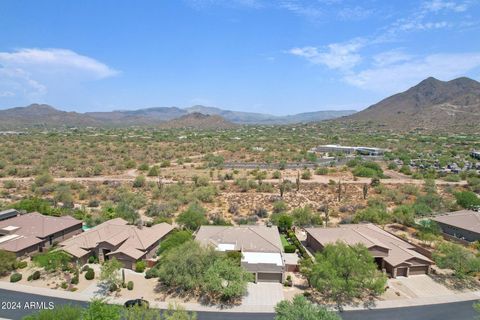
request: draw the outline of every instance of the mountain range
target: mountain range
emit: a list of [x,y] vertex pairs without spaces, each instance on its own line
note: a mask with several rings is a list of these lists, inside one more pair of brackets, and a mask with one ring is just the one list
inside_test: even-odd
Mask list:
[[412,130],[419,129],[428,130],[479,131],[480,115],[480,83],[472,79],[464,77],[448,81],[443,81],[430,77],[405,91],[391,96],[357,113],[353,110],[337,111],[321,111],[284,116],[278,116],[260,113],[234,111],[198,105],[189,108],[163,107],[132,110],[122,110],[107,112],[92,112],[82,113],[61,111],[48,105],[34,104],[29,106],[0,110],[0,129],[18,129],[36,127],[40,128],[59,127],[108,127],[149,126],[163,128],[226,128],[248,124],[275,125],[314,122],[332,119],[336,122],[367,122],[394,130]]
[[[133,110],[122,110],[106,112],[90,112],[82,113],[61,111],[51,106],[43,104],[34,104],[24,107],[18,107],[4,110],[0,110],[0,128],[5,129],[37,127],[84,127],[88,126],[97,127],[146,126],[156,126],[169,127],[163,123],[179,119],[180,122],[172,123],[173,128],[183,121],[192,124],[193,119],[205,122],[219,122],[218,116],[224,119],[225,123],[238,124],[266,124],[271,125],[310,122],[332,119],[352,114],[355,110],[343,110],[339,111],[331,110],[306,113],[284,116],[277,116],[268,114],[234,111],[198,105],[189,108],[167,107],[162,107]],[[201,114],[216,117],[210,118],[193,117],[181,118],[191,114]]]
[[365,121],[381,125],[394,130],[408,130],[421,129],[430,131],[439,130],[472,131],[472,129],[480,132],[480,83],[472,79],[463,77],[448,81],[443,81],[429,77],[410,89],[387,98],[357,113],[341,119],[341,121]]

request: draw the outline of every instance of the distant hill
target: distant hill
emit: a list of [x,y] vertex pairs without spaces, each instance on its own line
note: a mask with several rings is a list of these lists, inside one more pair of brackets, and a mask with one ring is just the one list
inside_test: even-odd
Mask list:
[[268,114],[235,111],[225,110],[213,107],[208,107],[198,105],[185,109],[189,112],[198,112],[203,114],[218,115],[234,123],[243,124],[287,124],[311,122],[333,119],[350,115],[356,112],[355,110],[330,110],[313,112],[282,116],[276,116]]
[[35,127],[41,128],[56,127],[113,127],[136,126],[157,126],[165,122],[183,117],[190,114],[196,113],[222,117],[226,122],[238,124],[267,124],[271,125],[310,122],[332,119],[354,113],[354,111],[321,111],[285,116],[276,116],[268,114],[233,111],[199,105],[184,109],[173,107],[148,108],[135,110],[122,110],[107,112],[92,112],[82,113],[61,111],[48,105],[40,104],[33,104],[26,107],[18,107],[4,110],[0,110],[0,129],[28,128]]
[[226,120],[222,117],[217,115],[206,115],[198,112],[194,112],[169,121],[165,122],[160,125],[161,128],[176,129],[195,129],[199,130],[216,129],[227,129],[235,127],[236,125]]
[[342,120],[369,121],[394,129],[403,129],[410,130],[419,128],[429,130],[442,130],[475,129],[479,132],[480,114],[480,82],[464,77],[448,81],[443,81],[430,77],[404,92],[396,94]]
[[0,110],[0,128],[4,128],[13,129],[21,127],[36,127],[41,128],[67,126],[71,127],[76,126],[97,126],[101,125],[101,121],[84,114],[73,112],[60,111],[48,105],[42,104],[33,104],[26,107],[20,107],[4,110]]

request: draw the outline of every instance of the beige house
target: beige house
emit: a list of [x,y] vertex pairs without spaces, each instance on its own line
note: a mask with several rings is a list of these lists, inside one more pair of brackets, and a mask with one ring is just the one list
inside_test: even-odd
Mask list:
[[277,227],[257,226],[201,226],[196,235],[195,240],[206,246],[212,246],[219,251],[237,251],[242,253],[241,265],[255,276],[255,282],[284,282],[285,263],[283,255],[283,248]]
[[480,213],[470,210],[462,210],[460,211],[452,212],[435,216],[432,220],[436,222],[439,226],[444,234],[448,236],[468,242],[480,241]]
[[313,252],[320,251],[328,244],[332,244],[338,241],[344,242],[349,245],[360,244],[364,244],[374,258],[380,269],[383,270],[392,277],[413,275],[418,274],[428,274],[433,263],[430,259],[418,252],[419,248],[389,233],[374,225],[370,224],[350,224],[342,225],[336,228],[310,228],[306,229],[307,235],[307,245]]
[[172,225],[165,223],[157,224],[150,227],[144,227],[140,228],[133,225],[128,225],[126,221],[120,218],[116,218],[105,222],[72,238],[60,243],[61,248],[75,258],[81,263],[86,263],[90,256],[96,256],[101,261],[107,260],[113,257],[123,263],[125,268],[133,269],[135,262],[142,259],[148,259],[153,258],[162,239],[173,230]]
[[0,249],[15,253],[17,257],[26,256],[49,247],[55,243],[62,241],[82,232],[82,221],[76,219],[70,216],[55,217],[43,215],[37,212],[33,212],[8,218],[4,220],[0,221]]

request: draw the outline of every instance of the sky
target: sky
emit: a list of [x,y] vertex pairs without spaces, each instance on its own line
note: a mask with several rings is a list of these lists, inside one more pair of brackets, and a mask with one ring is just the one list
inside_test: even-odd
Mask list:
[[35,103],[46,103],[63,110],[84,112],[155,107],[187,107],[199,104],[233,110],[261,112],[281,115],[322,110],[362,109],[392,94],[405,90],[430,76],[447,81],[464,75],[480,81],[480,0],[236,0],[154,0],[128,1],[124,0],[80,1],[50,0],[1,0],[0,5],[0,110]]

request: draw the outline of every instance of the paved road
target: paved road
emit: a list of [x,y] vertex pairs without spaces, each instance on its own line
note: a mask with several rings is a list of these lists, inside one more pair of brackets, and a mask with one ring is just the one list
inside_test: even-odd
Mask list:
[[[453,303],[402,308],[356,311],[348,311],[341,314],[344,320],[442,320],[473,320],[475,315],[471,301]],[[26,303],[36,302],[37,303],[43,303],[47,306],[52,302],[56,306],[67,304],[86,306],[87,302],[56,298],[11,291],[0,289],[0,318],[12,319],[16,320],[37,310],[28,309],[24,307]],[[198,312],[198,320],[273,320],[274,315],[266,313],[236,313],[224,312]],[[6,302],[13,302],[20,303],[22,307],[19,309],[5,309]]]
[[345,312],[341,315],[344,320],[474,320],[476,315],[476,314],[472,306],[474,301],[466,301],[464,302],[460,302],[432,305],[387,309],[383,309],[359,311]]
[[[0,289],[0,318],[4,318],[16,320],[32,313],[38,311],[38,307],[42,305],[48,308],[53,302],[53,306],[58,306],[67,304],[78,305],[83,307],[87,306],[87,302],[65,299],[50,297]],[[263,313],[241,313],[219,312],[197,312],[198,320],[225,320],[229,319],[236,320],[273,320],[273,314]],[[19,304],[21,308],[11,309],[12,304],[17,307]]]

